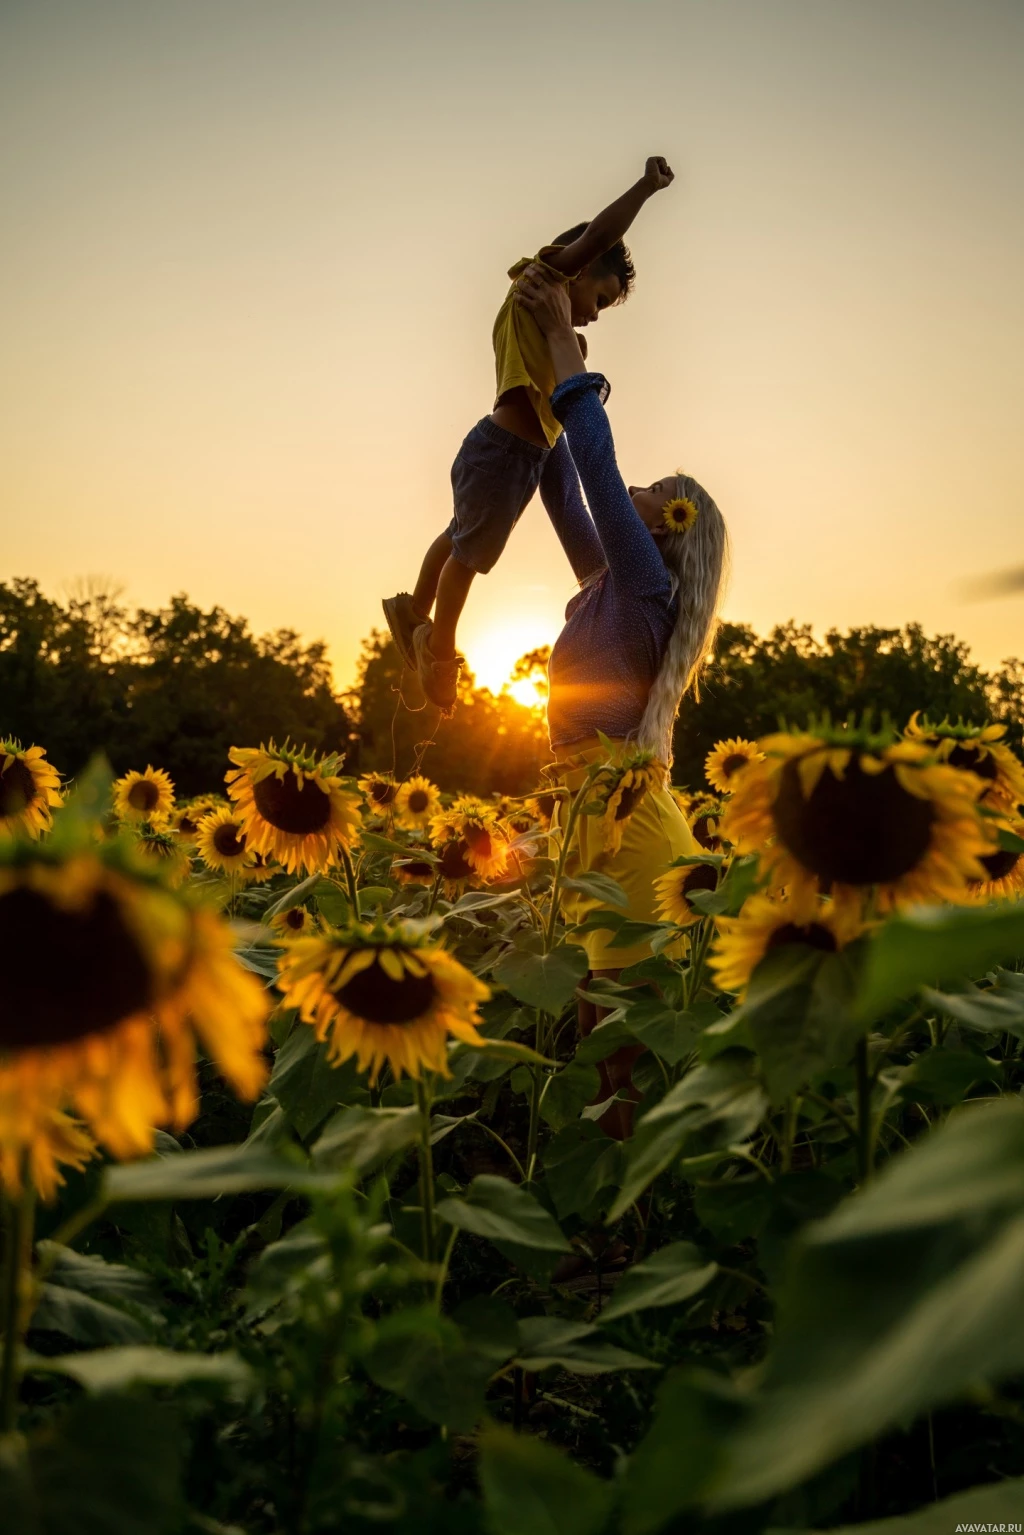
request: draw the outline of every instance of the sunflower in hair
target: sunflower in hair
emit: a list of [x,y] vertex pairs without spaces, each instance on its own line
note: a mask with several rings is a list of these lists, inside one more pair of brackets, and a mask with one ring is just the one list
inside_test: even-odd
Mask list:
[[824,726],[801,733],[778,733],[758,742],[765,759],[744,769],[723,819],[723,833],[742,852],[760,853],[762,870],[773,886],[831,891],[837,900],[858,900],[872,887],[881,910],[917,903],[964,900],[970,880],[983,878],[980,856],[989,849],[975,803],[981,786],[977,776],[934,761],[934,753],[924,744]]
[[397,1079],[404,1073],[415,1079],[428,1070],[448,1077],[447,1050],[449,1035],[470,1044],[480,1044],[478,1006],[490,996],[489,988],[412,924],[359,924],[290,942],[280,957],[278,984],[286,1005],[298,1008],[300,1019],[313,1026],[319,1039],[327,1043],[329,1057],[335,1065],[355,1055],[360,1070],[370,1070],[372,1084],[387,1061]]
[[668,501],[663,508],[663,523],[669,531],[675,533],[685,533],[693,527],[699,515],[699,509],[693,501],[686,497],[677,497]]
[[504,874],[508,853],[508,841],[498,823],[495,808],[471,796],[460,796],[448,810],[439,812],[431,821],[431,836],[436,851],[456,837],[464,850],[461,856],[475,874],[484,879],[500,878]]
[[65,1181],[63,1167],[79,1171],[97,1154],[97,1146],[82,1125],[62,1110],[38,1097],[29,1100],[10,1090],[13,1083],[4,1084],[0,1074],[0,1191],[13,1200],[23,1193],[23,1161],[27,1161],[26,1171],[30,1185],[44,1202],[50,1202]]
[[[198,1111],[194,1061],[197,1043],[242,1097],[254,1098],[267,1075],[261,1053],[269,1004],[265,987],[234,958],[231,929],[217,914],[195,906],[157,877],[143,873],[125,844],[109,843],[70,853],[47,847],[0,847],[0,929],[4,936],[4,996],[0,1016],[0,1106],[18,1104],[23,1150],[29,1153],[59,1131],[66,1147],[84,1149],[64,1123],[55,1124],[51,1111],[71,1109],[116,1158],[149,1152],[155,1124],[184,1128]],[[5,1154],[11,1151],[11,1123],[1,1112]]]
[[743,994],[754,970],[768,952],[784,946],[800,945],[830,954],[843,949],[865,931],[860,906],[853,904],[839,905],[807,888],[780,901],[762,895],[750,896],[738,918],[716,918],[717,938],[708,961],[719,986],[724,991]]
[[731,738],[717,742],[706,758],[704,766],[705,775],[712,788],[722,794],[729,794],[735,786],[734,777],[751,762],[762,760],[763,756],[754,743],[742,738]]
[[594,782],[594,796],[603,802],[604,808],[600,823],[606,849],[614,854],[619,850],[626,823],[646,794],[664,786],[667,774],[664,764],[648,749],[633,752],[619,763],[603,769]]
[[975,774],[984,782],[980,802],[986,806],[1011,812],[1024,802],[1024,766],[1012,750],[1001,741],[1007,727],[1003,724],[973,725],[951,724],[947,719],[936,725],[921,717],[917,710],[906,727],[905,737],[931,747],[939,760],[957,769]]
[[52,823],[52,812],[61,802],[59,774],[45,758],[45,749],[38,746],[23,748],[17,740],[0,738],[0,834],[20,832],[36,839],[49,829]]
[[335,770],[340,764],[336,758],[319,759],[296,748],[271,744],[254,749],[232,747],[228,756],[237,767],[226,775],[229,796],[236,804],[250,850],[273,858],[289,872],[325,872],[358,837],[360,825],[358,799],[346,789]]
[[371,772],[359,778],[358,786],[363,795],[370,812],[382,818],[390,813],[395,803],[398,787],[392,775]]
[[702,920],[705,914],[690,904],[689,896],[699,891],[711,891],[717,888],[720,872],[718,866],[712,863],[693,862],[674,866],[653,881],[658,903],[656,909],[659,919],[673,922],[679,927],[685,927]]
[[410,831],[424,829],[440,808],[441,798],[439,788],[423,775],[416,775],[406,780],[398,787],[394,800],[396,825]]
[[984,881],[972,881],[969,888],[972,898],[981,903],[999,899],[1020,899],[1024,888],[1024,851],[1015,851],[1010,847],[1004,847],[998,834],[1001,830],[1011,834],[1010,839],[1024,840],[1024,818],[998,818],[989,825],[990,834],[999,841],[978,859],[986,873]]
[[249,850],[241,816],[236,810],[223,809],[207,814],[199,824],[196,840],[197,850],[204,863],[210,868],[219,872],[232,875],[243,873],[253,861],[253,855]]
[[132,771],[122,776],[113,784],[113,810],[120,820],[131,822],[149,821],[155,823],[168,819],[174,808],[174,784],[165,770],[147,767],[144,772]]

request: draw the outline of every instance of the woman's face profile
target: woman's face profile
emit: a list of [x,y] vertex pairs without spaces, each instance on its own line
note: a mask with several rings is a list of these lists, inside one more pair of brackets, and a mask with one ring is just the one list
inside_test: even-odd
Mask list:
[[665,531],[663,515],[665,505],[676,496],[676,475],[672,474],[656,481],[648,487],[628,486],[628,492],[635,509],[648,528],[656,536]]

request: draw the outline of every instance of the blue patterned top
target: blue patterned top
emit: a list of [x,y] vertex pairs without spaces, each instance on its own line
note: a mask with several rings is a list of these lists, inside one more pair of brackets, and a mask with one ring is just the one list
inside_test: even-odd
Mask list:
[[[548,729],[552,747],[567,746],[601,731],[614,738],[635,736],[675,623],[677,605],[670,576],[653,537],[634,509],[617,466],[612,436],[604,405],[610,386],[601,374],[583,373],[558,384],[551,397],[553,412],[566,429],[549,454],[540,488],[547,512],[578,580],[582,583],[597,570],[602,572],[568,602],[565,624],[552,650],[549,668]],[[590,510],[589,515],[579,490],[581,480]]]

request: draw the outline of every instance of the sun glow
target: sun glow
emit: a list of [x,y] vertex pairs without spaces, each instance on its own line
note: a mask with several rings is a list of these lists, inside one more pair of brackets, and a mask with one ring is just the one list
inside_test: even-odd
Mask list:
[[542,707],[546,696],[543,680],[535,676],[513,681],[512,673],[518,660],[529,652],[549,643],[549,636],[538,633],[535,623],[525,622],[487,629],[479,633],[467,636],[465,647],[468,664],[478,684],[496,694],[504,691],[526,707]]

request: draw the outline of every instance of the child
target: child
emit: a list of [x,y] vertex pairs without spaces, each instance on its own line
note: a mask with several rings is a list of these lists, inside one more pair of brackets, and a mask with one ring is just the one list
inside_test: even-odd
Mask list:
[[[495,321],[493,332],[497,383],[495,409],[467,435],[453,465],[454,517],[427,550],[414,591],[383,600],[388,627],[406,664],[418,674],[427,698],[447,714],[455,706],[457,679],[464,659],[456,652],[456,628],[475,574],[489,572],[500,556],[517,521],[537,489],[562,430],[548,404],[555,380],[547,344],[531,313],[515,301],[516,280],[531,260],[525,257],[508,271],[513,283]],[[674,175],[663,157],[648,158],[643,177],[588,224],[571,229],[532,258],[568,287],[574,327],[596,322],[602,310],[626,299],[635,274],[623,237],[648,197],[671,184]],[[435,619],[428,617],[436,599]]]

